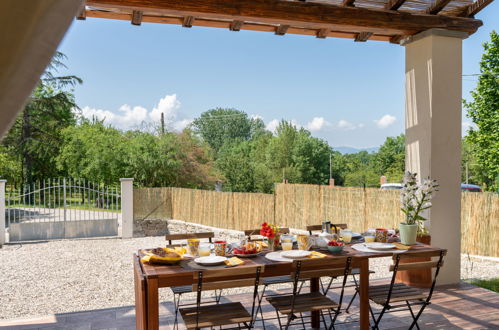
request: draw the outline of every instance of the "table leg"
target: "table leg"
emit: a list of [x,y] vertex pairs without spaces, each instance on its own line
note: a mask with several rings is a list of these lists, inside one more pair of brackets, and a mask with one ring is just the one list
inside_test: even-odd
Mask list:
[[[311,314],[311,327],[314,329],[319,329],[320,327],[320,311],[312,311]],[[310,292],[319,292],[319,278],[311,278],[310,281]]]
[[158,291],[158,278],[151,278],[147,280],[147,326],[149,330],[157,330],[159,327],[159,314]]
[[360,312],[360,330],[366,330],[370,328],[369,311],[369,300],[368,296],[369,280],[369,262],[367,258],[365,258],[360,260],[360,279],[359,290]]

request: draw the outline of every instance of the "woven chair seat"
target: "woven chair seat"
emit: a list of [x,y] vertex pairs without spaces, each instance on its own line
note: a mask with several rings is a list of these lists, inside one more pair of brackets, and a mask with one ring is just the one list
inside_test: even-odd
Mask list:
[[180,294],[193,292],[192,290],[192,286],[188,285],[184,285],[186,286],[177,286],[171,287],[172,292],[175,294]]

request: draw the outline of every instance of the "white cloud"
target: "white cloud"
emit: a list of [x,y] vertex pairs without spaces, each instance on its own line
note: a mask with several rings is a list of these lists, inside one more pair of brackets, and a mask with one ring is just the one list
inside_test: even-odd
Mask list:
[[170,94],[160,99],[158,103],[150,112],[145,108],[141,106],[136,106],[132,107],[126,104],[122,105],[117,112],[85,106],[82,110],[83,117],[90,119],[94,117],[100,120],[104,120],[104,122],[120,129],[129,129],[139,126],[144,123],[149,124],[159,124],[161,117],[161,113],[164,113],[165,122],[166,128],[181,131],[190,124],[192,120],[183,118],[179,115],[178,110],[181,104],[177,98],[176,94]]
[[394,123],[395,123],[396,119],[396,117],[386,114],[379,119],[373,121],[376,123],[377,127],[383,129],[388,127]]
[[273,133],[275,133],[275,131],[278,126],[280,121],[278,119],[274,119],[266,124],[266,129]]
[[326,127],[330,125],[330,123],[323,118],[325,117],[314,117],[311,121],[307,123],[305,127],[309,130],[312,131],[319,131]]
[[341,129],[345,130],[346,131],[350,131],[355,129],[364,127],[364,124],[359,124],[357,125],[343,119],[341,120],[340,120],[336,126]]
[[250,118],[256,120],[260,119],[261,120],[265,119],[260,115],[256,114],[252,114],[251,116],[250,114]]

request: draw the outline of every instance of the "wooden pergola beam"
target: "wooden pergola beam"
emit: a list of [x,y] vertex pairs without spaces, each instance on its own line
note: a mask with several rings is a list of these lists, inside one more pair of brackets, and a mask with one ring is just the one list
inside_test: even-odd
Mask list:
[[386,3],[385,8],[387,10],[397,10],[404,4],[406,0],[390,0]]
[[435,15],[445,8],[445,6],[452,0],[436,0],[426,11],[427,14]]
[[243,26],[244,22],[239,20],[234,20],[236,21],[231,22],[230,27],[230,31],[240,31],[242,26]]
[[275,34],[280,36],[285,35],[288,30],[291,27],[288,25],[279,25],[276,30]]
[[138,10],[134,10],[132,13],[132,15],[131,24],[139,26],[140,25],[141,25],[142,20],[143,12]]
[[366,42],[373,34],[374,33],[366,32],[361,32],[355,37],[354,41],[357,42]]
[[342,5],[344,7],[354,7],[354,4],[355,0],[343,0]]
[[468,6],[467,11],[466,9],[465,14],[464,16],[468,17],[472,17],[482,10],[491,3],[494,1],[492,0],[478,0]]
[[184,18],[182,23],[182,27],[191,28],[193,24],[194,20],[194,17],[192,16],[187,16],[185,17]]
[[317,33],[316,37],[322,39],[323,39],[327,37],[329,33],[329,30],[327,29],[320,29]]
[[401,31],[401,34],[412,34],[432,28],[437,28],[461,31],[473,33],[482,25],[482,21],[469,18],[448,17],[440,15],[413,14],[402,12],[376,10],[354,7],[343,7],[322,3],[318,3],[276,0],[157,0],[153,1],[143,0],[88,0],[86,4],[100,8],[115,8],[159,13],[164,15],[193,16],[208,19],[236,20],[275,24],[283,24],[301,28],[313,28],[318,29],[327,28],[334,31],[337,26],[350,27],[354,30],[359,28],[370,29],[384,29]]

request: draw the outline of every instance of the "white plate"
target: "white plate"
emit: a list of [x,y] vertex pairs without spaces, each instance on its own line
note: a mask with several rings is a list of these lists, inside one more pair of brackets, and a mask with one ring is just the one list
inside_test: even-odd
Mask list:
[[377,250],[389,250],[395,248],[395,245],[390,243],[386,243],[374,242],[372,243],[367,243],[364,245],[370,249]]
[[295,259],[298,258],[303,258],[308,256],[312,253],[310,251],[300,250],[287,250],[289,251],[285,251],[281,252],[281,256],[287,258]]
[[266,258],[272,261],[282,262],[286,262],[291,263],[292,261],[291,259],[282,257],[281,254],[283,252],[279,251],[274,251],[276,252],[270,252],[265,255],[265,259]]
[[226,257],[218,256],[206,256],[202,257],[199,257],[193,260],[197,263],[201,265],[205,265],[209,266],[222,264],[227,259]]

